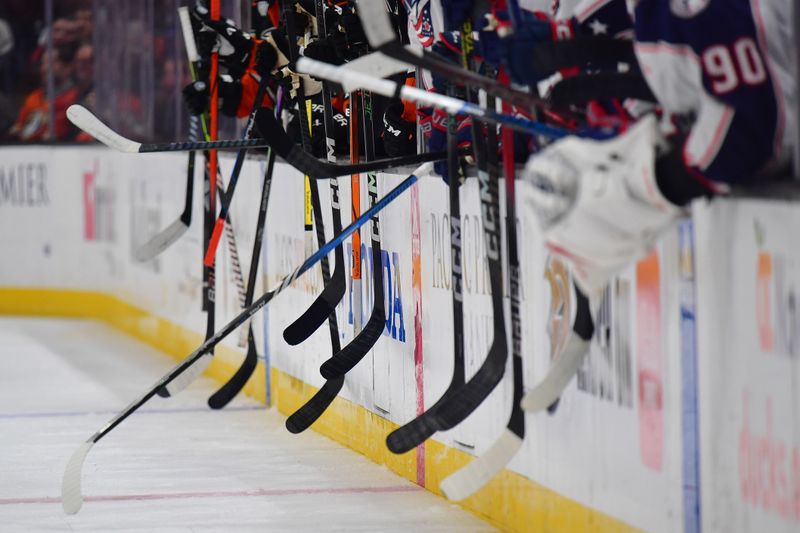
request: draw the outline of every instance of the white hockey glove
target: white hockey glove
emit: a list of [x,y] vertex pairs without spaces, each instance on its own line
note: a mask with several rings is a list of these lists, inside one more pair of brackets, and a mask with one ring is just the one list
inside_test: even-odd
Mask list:
[[526,202],[539,218],[546,244],[553,252],[566,258],[573,266],[576,283],[594,303],[613,276],[637,258],[644,255],[656,242],[658,236],[680,218],[682,210],[665,199],[657,187],[655,176],[655,160],[658,145],[663,142],[654,115],[648,115],[623,134],[611,140],[600,141],[571,137],[559,141],[531,157],[525,168],[524,179],[533,184],[533,190],[526,198]]

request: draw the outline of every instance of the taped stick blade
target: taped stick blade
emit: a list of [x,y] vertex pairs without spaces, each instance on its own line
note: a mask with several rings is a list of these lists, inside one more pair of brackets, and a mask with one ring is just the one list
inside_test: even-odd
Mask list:
[[138,153],[141,146],[141,144],[118,134],[100,120],[86,108],[75,103],[68,108],[66,114],[68,119],[76,126],[107,146],[116,150],[127,153]]
[[87,441],[82,444],[72,455],[67,464],[62,481],[62,506],[65,513],[71,515],[75,514],[81,509],[83,502],[83,498],[81,492],[82,469],[87,455],[95,442]]
[[181,219],[177,219],[161,232],[157,234],[144,244],[135,250],[132,257],[138,262],[146,262],[156,257],[168,248],[184,234],[190,228]]

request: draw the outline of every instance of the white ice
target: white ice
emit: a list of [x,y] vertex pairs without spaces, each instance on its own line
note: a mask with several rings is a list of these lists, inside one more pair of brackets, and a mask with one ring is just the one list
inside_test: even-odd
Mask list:
[[212,412],[204,403],[216,384],[204,378],[173,399],[153,399],[96,445],[90,453],[83,471],[85,504],[76,516],[64,516],[60,502],[61,474],[72,451],[168,370],[175,362],[163,354],[104,325],[90,321],[10,318],[0,318],[0,531],[263,531],[363,531],[367,532],[492,531],[491,526],[357,454],[310,431],[296,437],[285,430],[283,416],[247,398],[239,398],[222,412]]

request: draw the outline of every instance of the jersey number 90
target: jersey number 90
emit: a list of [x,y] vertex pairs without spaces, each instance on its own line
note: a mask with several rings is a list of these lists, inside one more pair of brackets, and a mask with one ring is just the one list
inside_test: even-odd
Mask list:
[[706,73],[711,80],[711,87],[714,92],[719,95],[734,91],[742,82],[748,85],[757,85],[763,83],[766,79],[766,69],[760,53],[752,38],[747,37],[737,40],[730,48],[724,45],[714,45],[706,49],[702,55],[703,66]]

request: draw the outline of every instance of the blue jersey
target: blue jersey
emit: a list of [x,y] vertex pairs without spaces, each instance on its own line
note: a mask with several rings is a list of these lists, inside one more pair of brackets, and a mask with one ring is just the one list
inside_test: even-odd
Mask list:
[[714,181],[731,183],[744,181],[771,167],[787,163],[797,134],[796,113],[796,82],[793,75],[795,46],[791,29],[791,0],[626,0],[584,0],[576,10],[576,17],[583,30],[608,28],[610,35],[624,35],[625,18],[620,9],[626,6],[633,28],[636,54],[642,71],[655,95],[666,111],[693,117],[693,124],[683,148],[684,161],[689,168]]

